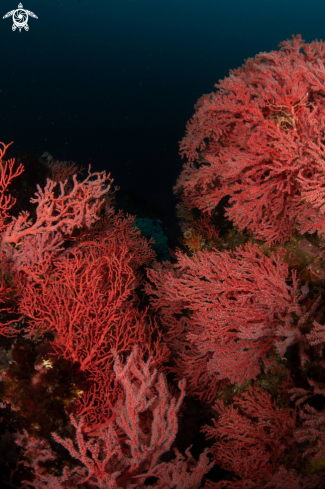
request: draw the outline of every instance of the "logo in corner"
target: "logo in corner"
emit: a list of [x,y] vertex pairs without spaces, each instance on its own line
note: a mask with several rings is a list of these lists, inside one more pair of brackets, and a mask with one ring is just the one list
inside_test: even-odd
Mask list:
[[20,33],[22,28],[24,28],[27,32],[29,29],[28,22],[28,18],[29,16],[37,19],[39,18],[32,12],[28,10],[24,9],[22,3],[19,3],[17,9],[6,13],[3,17],[3,19],[7,18],[11,16],[12,16],[13,21],[12,30],[14,31],[18,28]]

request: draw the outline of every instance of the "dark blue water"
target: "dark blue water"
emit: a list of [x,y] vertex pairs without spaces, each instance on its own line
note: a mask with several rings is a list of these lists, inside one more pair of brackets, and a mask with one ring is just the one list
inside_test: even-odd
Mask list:
[[18,0],[2,0],[0,4],[0,74],[0,141],[8,142],[15,140],[9,155],[14,156],[20,151],[30,149],[41,155],[45,150],[60,160],[71,160],[87,167],[90,162],[93,170],[107,170],[124,192],[129,192],[172,213],[175,205],[172,188],[183,164],[178,154],[178,142],[184,136],[186,122],[193,113],[193,107],[199,97],[214,90],[214,83],[228,75],[230,69],[239,67],[246,59],[260,52],[278,49],[278,43],[299,32],[308,43],[316,38],[325,40],[325,1],[278,1],[238,0],[234,1],[202,0],[22,0],[23,8],[35,13],[39,19],[28,17],[29,31],[12,31],[12,18],[1,19],[7,12],[18,8]]

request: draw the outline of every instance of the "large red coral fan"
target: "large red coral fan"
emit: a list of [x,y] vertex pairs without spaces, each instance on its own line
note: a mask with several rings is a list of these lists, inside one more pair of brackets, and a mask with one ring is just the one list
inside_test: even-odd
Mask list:
[[165,266],[158,264],[147,272],[151,283],[146,286],[146,291],[151,297],[152,304],[161,314],[164,323],[168,329],[166,337],[177,354],[177,372],[180,377],[185,376],[188,382],[188,392],[196,395],[203,399],[213,400],[225,382],[241,384],[258,377],[263,367],[267,372],[274,363],[275,354],[284,355],[288,347],[296,343],[299,345],[301,363],[307,359],[310,346],[300,328],[308,326],[309,316],[315,312],[313,307],[308,310],[301,304],[302,296],[299,292],[295,273],[292,274],[292,286],[288,282],[290,278],[287,265],[274,253],[268,258],[254,245],[248,243],[245,248],[239,247],[235,252],[199,251],[191,258],[177,251],[178,264]]
[[134,344],[140,344],[141,353],[154,354],[156,363],[160,364],[167,354],[167,349],[163,347],[156,329],[144,311],[140,312],[138,308],[138,301],[135,289],[142,283],[138,268],[153,259],[154,253],[146,240],[134,226],[132,216],[127,221],[121,213],[109,217],[99,233],[95,228],[92,234],[86,233],[77,242],[54,259],[52,266],[38,279],[33,267],[33,274],[29,273],[30,264],[20,267],[21,261],[15,261],[17,272],[16,276],[19,310],[28,320],[25,330],[29,338],[34,339],[50,332],[54,337],[52,344],[56,352],[62,357],[73,362],[78,362],[81,371],[86,373],[89,385],[78,404],[78,414],[85,416],[87,428],[92,431],[109,417],[110,409],[119,392],[114,380],[112,366],[113,362],[112,347],[119,353],[127,353]]
[[324,185],[325,181],[324,156],[325,108],[324,104],[325,88],[325,43],[316,41],[306,45],[299,35],[291,40],[282,42],[280,51],[257,54],[254,59],[249,58],[241,68],[230,71],[230,76],[216,84],[218,91],[201,97],[195,107],[195,114],[188,123],[186,135],[180,145],[181,154],[188,158],[174,190],[182,195],[182,205],[190,209],[196,207],[204,211],[212,211],[224,196],[230,197],[226,215],[241,230],[245,228],[257,237],[270,243],[289,240],[295,227],[302,232],[325,232]]
[[115,215],[113,208],[108,208],[104,217],[99,215],[110,189],[106,172],[91,174],[81,182],[73,175],[73,188],[61,181],[59,194],[55,191],[57,184],[49,179],[44,190],[39,187],[33,202],[37,204],[35,223],[29,222],[27,213],[21,212],[17,219],[10,217],[9,211],[14,202],[6,194],[9,183],[23,168],[13,171],[14,162],[2,163],[1,159],[5,152],[0,150],[0,163],[3,171],[0,180],[0,222],[1,240],[0,261],[2,274],[0,292],[1,305],[0,310],[7,322],[0,323],[0,335],[15,336],[21,332],[17,317],[24,315],[24,331],[30,340],[43,339],[45,334],[50,335],[55,352],[67,360],[78,363],[81,371],[87,376],[88,387],[80,399],[78,413],[84,416],[87,429],[94,430],[107,421],[112,404],[119,395],[119,388],[114,384],[112,347],[120,354],[129,352],[134,344],[141,343],[141,353],[154,356],[156,364],[160,364],[167,354],[167,348],[163,346],[155,324],[148,317],[144,308],[140,311],[136,288],[142,284],[143,274],[140,269],[155,257],[148,241],[134,225],[134,218],[130,216],[125,217],[121,212]]

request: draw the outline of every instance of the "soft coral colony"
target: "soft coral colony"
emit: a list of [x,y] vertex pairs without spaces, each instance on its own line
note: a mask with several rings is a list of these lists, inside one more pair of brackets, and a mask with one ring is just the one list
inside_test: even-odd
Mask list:
[[[305,489],[322,488],[325,483],[325,322],[324,311],[325,249],[325,43],[317,41],[307,44],[298,36],[280,44],[280,50],[257,55],[216,85],[217,91],[199,99],[181,145],[181,153],[187,160],[174,190],[181,200],[178,209],[183,235],[182,248],[172,253],[172,262],[157,262],[149,240],[141,236],[133,217],[114,210],[110,177],[103,172],[90,174],[80,182],[73,166],[55,165],[66,178],[48,179],[44,189],[39,186],[32,202],[37,207],[32,219],[26,211],[13,218],[10,188],[24,169],[5,157],[8,146],[2,143],[0,185],[1,276],[1,356],[10,360],[2,362],[2,405],[7,431],[2,438],[13,439],[19,448],[7,462],[7,484],[11,487],[34,488],[154,488],[159,489],[232,488]],[[186,399],[197,405],[197,424],[201,426],[200,446],[187,447],[182,440],[187,415],[183,407]]]

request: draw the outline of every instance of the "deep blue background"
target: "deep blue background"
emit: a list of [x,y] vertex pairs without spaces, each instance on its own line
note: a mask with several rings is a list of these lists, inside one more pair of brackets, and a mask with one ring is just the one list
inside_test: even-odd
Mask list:
[[241,66],[245,59],[260,52],[278,49],[278,43],[299,32],[308,43],[316,38],[325,40],[325,2],[308,0],[304,1],[212,0],[22,0],[23,7],[35,13],[39,19],[29,18],[29,32],[12,31],[12,19],[1,19],[6,12],[17,8],[19,0],[2,0],[0,16],[1,75],[0,82],[0,141],[15,141],[9,155],[14,156],[18,151],[32,149],[40,155],[46,150],[58,160],[72,160],[86,167],[91,161],[93,170],[107,170],[124,191],[132,191],[172,213],[175,205],[172,188],[181,169],[182,161],[178,153],[178,142],[184,136],[186,122],[193,113],[193,106],[202,94],[211,92],[218,81],[228,75],[229,70]]

